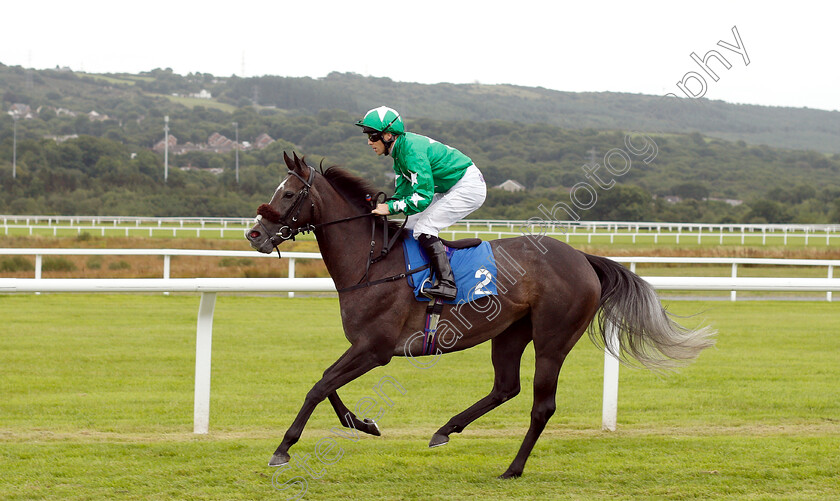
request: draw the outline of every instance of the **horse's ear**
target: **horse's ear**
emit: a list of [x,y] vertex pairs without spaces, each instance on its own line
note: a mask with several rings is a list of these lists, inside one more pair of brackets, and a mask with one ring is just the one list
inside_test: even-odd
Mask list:
[[297,169],[302,169],[301,160],[296,154],[296,152],[293,152],[294,159],[294,163]]
[[[288,169],[290,170],[294,170],[295,166],[295,164],[285,151],[284,151],[283,155],[284,157],[284,161],[286,164]],[[295,158],[297,158],[296,156],[295,154]]]

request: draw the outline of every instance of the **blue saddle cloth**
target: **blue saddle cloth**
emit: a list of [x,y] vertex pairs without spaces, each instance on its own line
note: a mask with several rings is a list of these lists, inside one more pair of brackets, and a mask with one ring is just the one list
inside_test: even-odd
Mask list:
[[[446,254],[450,261],[458,291],[455,299],[443,303],[450,304],[467,303],[482,297],[498,294],[496,283],[497,266],[493,252],[489,242],[483,242],[477,246],[463,249],[452,249],[446,246]],[[403,241],[407,272],[428,264],[428,258],[420,246],[419,242],[410,235],[406,235]],[[430,275],[430,269],[426,269],[407,276],[407,281],[414,290],[416,299],[420,301],[430,301],[429,298],[420,293],[421,286]]]

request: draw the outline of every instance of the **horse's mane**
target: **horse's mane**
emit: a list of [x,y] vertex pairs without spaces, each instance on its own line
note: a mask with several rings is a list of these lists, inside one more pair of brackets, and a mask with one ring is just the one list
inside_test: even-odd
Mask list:
[[332,187],[350,203],[362,210],[371,211],[371,203],[366,198],[373,197],[380,191],[373,184],[366,180],[353,174],[346,170],[336,166],[333,166],[326,169],[323,174]]
[[[368,181],[360,177],[355,175],[344,169],[336,166],[331,166],[322,173],[324,177],[337,192],[350,203],[354,206],[365,212],[369,212],[372,208],[368,197],[376,197],[380,190],[374,185]],[[389,221],[389,228],[393,231],[398,231],[401,226],[401,222]]]

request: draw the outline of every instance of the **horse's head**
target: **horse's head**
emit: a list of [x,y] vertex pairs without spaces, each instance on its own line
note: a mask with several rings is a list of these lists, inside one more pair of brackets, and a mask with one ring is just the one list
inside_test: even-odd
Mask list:
[[252,247],[262,253],[269,253],[281,243],[286,240],[293,239],[296,234],[309,229],[313,214],[314,204],[311,191],[313,181],[315,177],[315,169],[310,167],[300,158],[295,154],[293,160],[284,151],[284,159],[290,173],[280,184],[268,204],[263,204],[258,208],[255,223],[245,234]]

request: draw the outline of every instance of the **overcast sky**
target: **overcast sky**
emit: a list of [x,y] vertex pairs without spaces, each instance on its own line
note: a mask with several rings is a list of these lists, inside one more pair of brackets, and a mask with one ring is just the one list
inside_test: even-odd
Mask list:
[[[685,96],[677,84],[683,80],[688,92],[727,102],[840,110],[840,65],[838,61],[840,4],[829,1],[603,1],[480,1],[432,0],[414,1],[292,0],[215,2],[145,0],[141,2],[16,0],[2,3],[0,37],[0,63],[41,69],[68,66],[74,70],[95,73],[139,72],[168,67],[180,74],[195,72],[251,77],[265,75],[322,77],[335,70],[420,83],[506,83],[570,91],[610,91],[662,95],[669,93]],[[691,58],[692,53],[706,60],[717,81]],[[736,26],[740,44],[732,30]]]

